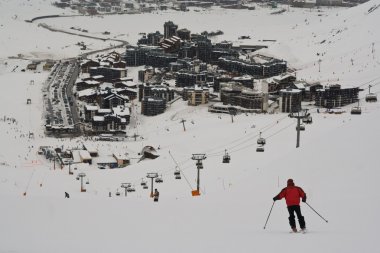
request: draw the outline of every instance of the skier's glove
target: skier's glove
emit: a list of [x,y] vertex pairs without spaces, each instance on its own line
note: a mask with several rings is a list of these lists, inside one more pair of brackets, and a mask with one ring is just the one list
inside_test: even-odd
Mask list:
[[306,202],[306,197],[304,197],[303,199],[302,197],[302,202]]
[[275,197],[274,196],[273,201],[276,201],[277,199],[277,197]]

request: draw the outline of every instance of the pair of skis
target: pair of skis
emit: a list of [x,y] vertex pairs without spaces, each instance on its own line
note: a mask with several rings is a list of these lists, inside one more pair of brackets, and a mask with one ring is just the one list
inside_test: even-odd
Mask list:
[[288,233],[299,233],[306,234],[307,232],[307,230],[306,229],[303,229],[299,230],[292,230]]

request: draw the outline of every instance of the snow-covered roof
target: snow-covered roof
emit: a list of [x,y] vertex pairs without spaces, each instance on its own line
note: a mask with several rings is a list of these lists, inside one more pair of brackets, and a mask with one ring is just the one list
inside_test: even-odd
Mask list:
[[301,90],[297,89],[281,89],[280,92],[283,93],[301,93]]
[[79,154],[82,160],[91,160],[92,158],[90,154],[87,150],[81,150],[80,149]]
[[94,116],[93,119],[93,121],[97,122],[101,122],[104,121],[104,116]]
[[97,85],[101,83],[95,80],[87,80],[83,82],[89,85]]
[[98,151],[96,147],[89,143],[85,143],[87,144],[83,144],[84,148],[90,153],[97,153]]
[[232,78],[232,80],[236,81],[239,80],[251,80],[254,78],[252,76],[248,75],[242,75],[244,76],[240,76]]
[[98,105],[87,105],[86,103],[85,108],[87,111],[96,111],[100,108],[99,107]]
[[91,96],[97,93],[96,90],[91,88],[92,89],[88,89],[82,90],[77,92],[78,96],[78,97],[82,97]]
[[114,116],[115,115],[121,116],[121,117],[130,115],[130,111],[128,107],[123,106],[119,105],[120,106],[114,107],[112,108]]
[[117,162],[116,158],[111,155],[103,155],[95,158],[93,158],[93,162],[97,164],[104,164],[117,163]]
[[118,160],[129,160],[129,158],[126,154],[114,153],[113,156]]
[[107,108],[100,108],[98,111],[98,113],[104,114],[111,113],[112,113],[112,110]]

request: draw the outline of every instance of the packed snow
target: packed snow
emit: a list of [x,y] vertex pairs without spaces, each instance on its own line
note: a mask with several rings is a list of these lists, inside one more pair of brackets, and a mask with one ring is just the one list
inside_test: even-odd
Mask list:
[[[32,59],[75,57],[82,52],[73,45],[81,38],[42,29],[37,23],[25,23],[31,17],[62,12],[50,5],[50,1],[0,1],[1,24],[0,81],[2,92],[0,103],[0,199],[2,206],[0,213],[0,252],[110,252],[123,251],[146,252],[311,252],[376,252],[380,205],[376,200],[380,197],[377,148],[380,137],[379,128],[380,104],[361,101],[362,115],[350,115],[351,106],[344,107],[341,114],[331,114],[311,109],[313,121],[301,135],[301,147],[296,149],[296,121],[285,114],[242,114],[235,116],[233,124],[230,115],[210,114],[206,106],[190,107],[180,99],[170,106],[164,114],[153,117],[145,117],[137,113],[139,106],[134,107],[128,135],[140,135],[135,142],[133,137],[121,142],[93,141],[89,138],[58,139],[45,137],[43,130],[43,107],[41,90],[49,72],[41,70],[21,72]],[[107,30],[132,44],[139,38],[138,33],[162,30],[163,22],[170,20],[195,32],[221,29],[226,33],[215,40],[237,40],[240,35],[251,35],[252,40],[243,43],[258,43],[265,39],[274,39],[264,53],[286,59],[293,68],[297,69],[297,77],[364,88],[373,83],[372,92],[379,92],[379,49],[380,33],[376,26],[379,21],[379,9],[373,9],[380,1],[374,0],[350,9],[337,8],[314,10],[293,8],[280,15],[269,15],[273,10],[258,7],[255,11],[214,9],[207,11],[182,13],[171,11],[150,14],[62,18],[39,21],[54,27],[69,30],[71,26],[80,24],[94,34]],[[87,144],[93,145],[104,157],[116,152],[130,156],[132,165],[119,169],[99,169],[95,166],[71,165],[74,175],[69,175],[68,165],[61,168],[37,153],[40,146],[74,148]],[[326,223],[304,203],[300,205],[309,231],[305,234],[289,234],[288,215],[284,201],[275,202],[267,227],[263,228],[275,195],[285,186],[289,177],[304,189],[308,197],[308,203],[326,219]],[[156,172],[162,176],[164,183],[153,186],[160,191],[160,201],[156,203],[149,197],[150,189],[144,190],[140,184],[148,172]],[[207,155],[200,178],[201,196],[192,197],[190,192],[196,188],[196,166],[190,155],[195,153],[203,153]],[[147,145],[155,147],[159,155],[158,159],[138,161],[141,150]],[[264,153],[255,152],[260,131],[267,142]],[[131,182],[137,190],[125,196],[120,183]],[[75,179],[79,171],[87,173],[84,179],[87,192],[80,192],[80,181]],[[226,148],[231,156],[231,163],[223,164],[222,158]],[[108,46],[94,40],[87,40],[96,49]],[[183,176],[181,180],[175,180],[173,173],[179,168]],[[6,58],[17,55],[28,60]],[[69,199],[64,198],[65,191],[71,195]],[[184,132],[181,119],[186,119]],[[319,73],[318,59],[322,60]]]

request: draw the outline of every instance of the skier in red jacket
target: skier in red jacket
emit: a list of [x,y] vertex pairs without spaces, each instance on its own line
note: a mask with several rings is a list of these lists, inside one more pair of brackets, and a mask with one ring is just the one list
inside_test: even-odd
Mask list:
[[287,182],[287,187],[281,190],[281,192],[273,198],[273,201],[279,200],[283,198],[285,198],[289,215],[289,223],[291,227],[294,232],[298,232],[297,231],[294,212],[296,213],[299,223],[301,229],[303,232],[306,228],[306,226],[304,218],[301,213],[300,204],[300,197],[302,200],[302,202],[306,202],[306,195],[302,188],[295,186],[295,185],[292,179],[288,179]]

